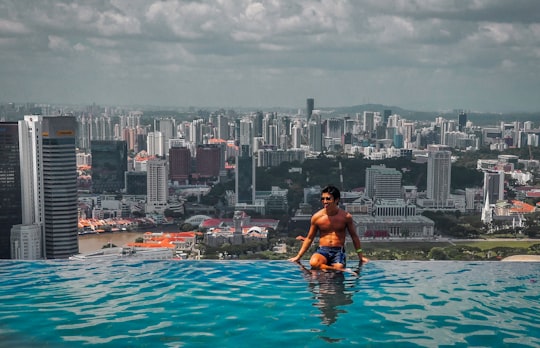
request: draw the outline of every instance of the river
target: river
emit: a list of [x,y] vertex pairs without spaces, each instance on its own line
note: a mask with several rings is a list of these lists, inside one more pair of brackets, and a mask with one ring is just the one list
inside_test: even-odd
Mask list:
[[86,253],[98,250],[102,248],[105,244],[111,243],[117,246],[122,246],[127,243],[134,242],[138,237],[142,237],[144,234],[144,232],[118,232],[114,233],[88,234],[78,236],[79,244],[79,253]]
[[101,249],[105,244],[111,243],[117,246],[123,246],[127,243],[134,242],[139,237],[143,237],[144,233],[148,231],[155,232],[179,232],[178,226],[173,224],[171,225],[159,225],[144,231],[132,232],[119,232],[109,233],[78,235],[79,247],[79,253],[86,253],[95,251]]

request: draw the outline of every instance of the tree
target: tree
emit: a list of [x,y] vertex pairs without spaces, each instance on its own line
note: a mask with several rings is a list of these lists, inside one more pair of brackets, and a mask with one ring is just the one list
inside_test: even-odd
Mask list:
[[437,247],[435,247],[431,249],[428,255],[429,260],[430,259],[437,260],[446,260],[448,259],[448,255],[445,252],[443,248]]

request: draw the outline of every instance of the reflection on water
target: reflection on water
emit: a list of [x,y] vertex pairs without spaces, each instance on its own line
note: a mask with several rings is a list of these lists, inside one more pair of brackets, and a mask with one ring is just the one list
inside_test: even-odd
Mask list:
[[325,271],[317,270],[311,270],[300,264],[300,266],[307,281],[309,290],[313,293],[313,298],[317,301],[312,304],[321,311],[321,320],[324,325],[333,325],[337,320],[339,314],[347,313],[345,307],[353,303],[353,297],[355,286],[359,278],[355,276],[346,277],[344,272]]

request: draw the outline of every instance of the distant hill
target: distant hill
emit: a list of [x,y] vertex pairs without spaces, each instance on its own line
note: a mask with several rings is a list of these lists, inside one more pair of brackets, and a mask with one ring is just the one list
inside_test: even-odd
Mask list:
[[[433,121],[436,117],[440,116],[450,120],[458,118],[458,111],[453,112],[421,111],[407,110],[397,106],[391,106],[379,104],[364,104],[352,106],[329,108],[324,107],[319,108],[323,113],[333,117],[338,117],[347,115],[353,117],[358,113],[362,114],[365,111],[371,111],[383,113],[386,110],[391,110],[393,114],[397,114],[406,119],[413,121]],[[495,113],[489,113],[465,111],[467,114],[467,119],[475,124],[480,126],[491,125],[496,125],[503,121],[507,123],[517,121],[521,122],[532,121],[537,129],[540,127],[540,112],[533,113],[527,112]]]

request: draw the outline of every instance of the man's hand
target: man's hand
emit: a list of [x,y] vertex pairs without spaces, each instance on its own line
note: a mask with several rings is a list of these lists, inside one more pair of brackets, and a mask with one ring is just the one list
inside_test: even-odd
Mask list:
[[298,256],[294,256],[296,257],[290,258],[287,260],[293,262],[298,263],[300,258]]
[[359,260],[359,267],[363,265],[364,264],[369,262],[369,259],[364,256],[362,256]]

